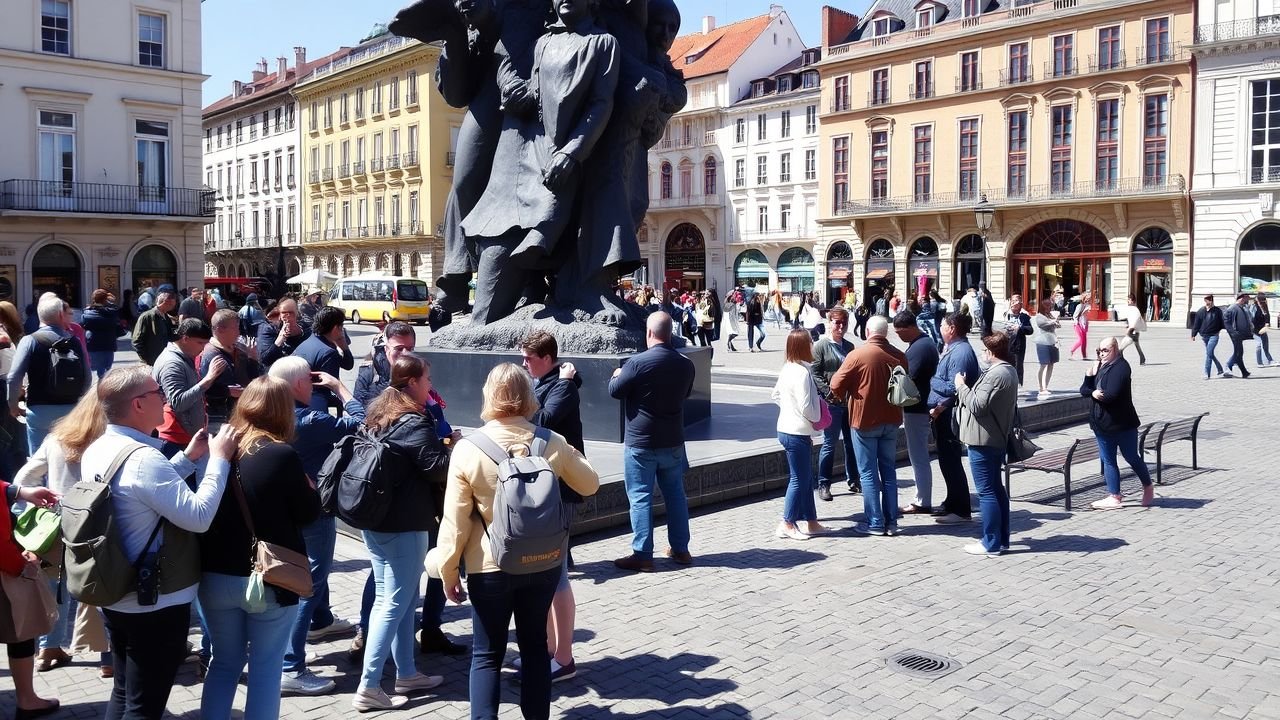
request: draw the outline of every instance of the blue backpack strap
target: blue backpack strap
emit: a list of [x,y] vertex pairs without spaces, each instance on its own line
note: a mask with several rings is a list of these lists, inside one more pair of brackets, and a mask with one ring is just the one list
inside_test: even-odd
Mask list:
[[482,432],[477,430],[466,437],[465,439],[473,444],[487,456],[496,464],[500,464],[509,458],[508,452],[504,450],[491,438]]
[[535,428],[534,435],[529,447],[530,457],[540,457],[544,456],[550,437],[550,433],[549,429],[540,426]]

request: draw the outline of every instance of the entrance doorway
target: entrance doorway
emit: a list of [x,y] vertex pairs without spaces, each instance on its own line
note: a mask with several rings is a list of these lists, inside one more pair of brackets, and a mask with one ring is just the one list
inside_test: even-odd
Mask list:
[[1089,319],[1102,320],[1108,319],[1111,306],[1111,270],[1109,242],[1104,234],[1093,226],[1073,220],[1052,220],[1035,226],[1024,233],[1015,243],[1010,264],[1009,293],[1020,293],[1030,309],[1043,299],[1052,299],[1060,312],[1070,317],[1078,303],[1087,299],[1092,308]]
[[1237,292],[1257,293],[1262,292],[1273,299],[1280,295],[1280,225],[1270,223],[1257,226],[1244,235],[1240,242],[1238,263],[1239,269]]
[[876,299],[886,296],[891,297],[895,286],[893,248],[891,243],[884,238],[873,241],[869,247],[866,262],[866,276],[862,304],[869,309],[874,310]]
[[681,291],[700,291],[706,289],[705,267],[706,269],[705,244],[701,231],[692,223],[681,223],[669,233],[665,248],[665,277],[667,289],[677,289]]
[[142,289],[146,287],[159,288],[166,284],[178,289],[177,264],[173,254],[166,248],[155,244],[142,247],[133,258],[131,270],[135,292],[140,293]]
[[807,250],[797,247],[792,247],[783,252],[778,261],[778,289],[785,294],[790,293],[801,293],[806,295],[814,290],[814,258]]
[[961,298],[970,287],[977,288],[985,279],[985,267],[986,261],[984,244],[980,234],[969,234],[960,239],[955,248],[955,271],[953,277],[953,286],[951,296],[953,300]]
[[825,300],[829,307],[844,303],[845,296],[851,290],[850,283],[853,267],[853,261],[852,251],[848,243],[838,240],[829,247],[827,255],[827,296]]
[[1170,319],[1173,263],[1173,242],[1169,233],[1161,228],[1149,228],[1138,234],[1134,241],[1132,286],[1136,306],[1142,310],[1147,320],[1166,322]]
[[937,289],[939,269],[939,251],[936,241],[930,237],[921,237],[913,243],[908,254],[908,276],[910,281],[909,294],[914,294],[922,304],[927,300],[929,291]]
[[80,259],[77,253],[67,245],[55,243],[44,246],[37,251],[32,262],[32,302],[36,302],[43,293],[52,292],[75,307],[82,307],[82,275]]
[[770,267],[766,257],[759,249],[749,249],[739,254],[734,263],[734,286],[767,292],[769,284]]

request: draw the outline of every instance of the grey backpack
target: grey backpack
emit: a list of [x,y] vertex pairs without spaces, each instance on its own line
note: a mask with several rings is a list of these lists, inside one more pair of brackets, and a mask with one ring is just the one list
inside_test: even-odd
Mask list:
[[530,574],[560,567],[566,550],[571,516],[569,509],[562,499],[559,480],[544,456],[549,436],[548,429],[539,427],[535,431],[527,456],[519,457],[504,449],[481,431],[474,432],[466,438],[498,465],[492,525],[485,528],[494,559],[500,570],[512,574]]
[[902,365],[890,366],[890,376],[888,382],[887,400],[890,404],[900,407],[912,406],[920,402],[921,396],[915,384]]
[[[115,521],[111,485],[112,479],[132,453],[144,447],[141,443],[130,443],[119,450],[105,473],[76,483],[61,499],[61,530],[65,551],[63,565],[68,591],[79,601],[98,607],[111,606],[136,589],[136,564],[128,561]],[[152,543],[160,526],[158,522],[147,545]]]

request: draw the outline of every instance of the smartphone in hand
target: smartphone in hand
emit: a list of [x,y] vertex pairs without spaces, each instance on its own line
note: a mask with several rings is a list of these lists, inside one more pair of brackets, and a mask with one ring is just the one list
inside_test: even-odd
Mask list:
[[321,384],[321,373],[317,372],[310,372],[312,385],[317,385]]

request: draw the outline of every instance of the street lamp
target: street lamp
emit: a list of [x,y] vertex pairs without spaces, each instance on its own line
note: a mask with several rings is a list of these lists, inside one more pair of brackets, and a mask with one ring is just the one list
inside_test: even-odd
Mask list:
[[986,248],[987,234],[991,228],[995,212],[995,208],[988,200],[985,194],[981,194],[978,203],[974,208],[975,221],[981,236],[984,257],[980,277],[985,282],[986,258]]

